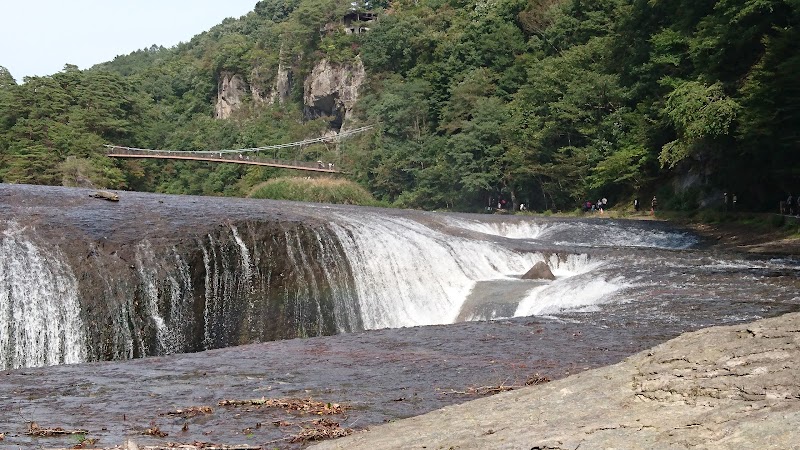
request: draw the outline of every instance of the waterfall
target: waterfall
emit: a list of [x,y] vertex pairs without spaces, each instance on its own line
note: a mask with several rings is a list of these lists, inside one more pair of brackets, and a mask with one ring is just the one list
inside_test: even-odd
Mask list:
[[159,274],[157,268],[156,257],[149,243],[145,241],[138,246],[136,257],[136,268],[143,285],[143,289],[146,302],[146,307],[153,324],[156,330],[156,335],[159,347],[162,352],[169,353],[174,352],[174,341],[170,337],[170,332],[161,312],[159,303],[160,291],[158,285]]
[[250,253],[246,245],[240,236],[238,230],[235,226],[231,225],[230,227],[234,238],[240,250],[241,262],[241,267],[244,275],[243,279],[244,283],[250,284],[252,281],[252,272],[253,272]]
[[393,217],[362,214],[357,217],[338,215],[331,226],[345,248],[352,267],[358,302],[366,329],[451,323],[455,321],[464,302],[477,283],[490,280],[513,280],[526,272],[535,262],[547,260],[556,274],[565,277],[592,267],[585,257],[570,257],[563,261],[533,253],[518,253],[489,242],[471,240],[445,234],[411,220]]
[[458,218],[446,218],[445,223],[451,226],[471,230],[490,235],[500,236],[512,239],[535,239],[545,234],[552,226],[551,224],[541,223],[531,220],[512,222],[483,222]]
[[85,339],[83,334],[77,290],[77,280],[56,247],[45,248],[37,245],[26,237],[24,228],[10,221],[0,237],[0,369],[40,366],[67,363],[79,363],[86,359]]
[[483,222],[458,218],[447,218],[445,221],[448,225],[475,231],[489,235],[500,236],[511,239],[537,240],[546,241],[551,245],[564,246],[597,247],[634,247],[676,249],[690,248],[698,242],[697,237],[687,232],[657,229],[650,224],[631,222],[620,223],[614,222],[584,222],[580,221],[540,222],[529,220],[510,222]]
[[[513,250],[508,239],[538,239],[566,228],[560,224],[518,220],[483,222],[445,215],[395,215],[368,210],[312,209],[306,219],[287,221],[246,220],[218,224],[186,239],[155,235],[130,242],[129,247],[92,241],[73,243],[68,259],[54,246],[34,245],[31,232],[12,224],[2,235],[0,282],[0,368],[86,361],[90,359],[116,359],[196,351],[259,341],[386,328],[451,323],[464,320],[482,320],[515,315],[549,314],[565,308],[575,309],[601,303],[626,286],[624,280],[600,269],[608,262],[585,255],[540,253]],[[540,260],[546,262],[557,278],[551,282],[523,280],[519,277]],[[490,237],[475,240],[475,231]]]

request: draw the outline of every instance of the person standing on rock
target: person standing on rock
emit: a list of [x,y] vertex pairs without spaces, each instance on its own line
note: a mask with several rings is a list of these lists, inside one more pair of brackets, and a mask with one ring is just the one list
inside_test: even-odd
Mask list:
[[656,197],[655,195],[651,201],[651,214],[654,214],[658,206],[658,202]]

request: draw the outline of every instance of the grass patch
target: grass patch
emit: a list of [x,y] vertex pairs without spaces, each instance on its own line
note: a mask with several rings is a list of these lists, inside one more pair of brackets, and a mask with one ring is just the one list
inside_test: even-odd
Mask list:
[[372,206],[386,206],[377,201],[371,194],[358,184],[348,180],[329,178],[282,177],[269,180],[254,187],[248,196],[252,198],[325,203]]

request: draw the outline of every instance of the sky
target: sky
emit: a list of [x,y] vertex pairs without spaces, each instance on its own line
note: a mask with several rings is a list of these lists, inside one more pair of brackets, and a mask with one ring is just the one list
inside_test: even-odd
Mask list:
[[83,69],[153,45],[171,47],[181,42],[187,42],[194,36],[220,23],[227,17],[238,18],[253,10],[257,0],[3,0],[0,19],[0,66],[4,66],[19,83],[27,76],[47,76],[61,71],[66,64],[73,64]]

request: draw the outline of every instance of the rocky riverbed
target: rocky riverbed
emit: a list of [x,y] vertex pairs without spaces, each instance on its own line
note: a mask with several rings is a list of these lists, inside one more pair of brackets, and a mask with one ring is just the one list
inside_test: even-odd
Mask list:
[[314,447],[321,449],[453,448],[497,449],[504,448],[559,449],[729,448],[800,449],[800,315],[796,313],[743,325],[709,328],[685,335],[633,356],[618,364],[585,372],[544,385],[522,389],[459,405],[450,406],[425,415],[397,422]]
[[[670,337],[640,329],[621,330],[547,318],[520,318],[508,320],[373,331],[333,336],[262,343],[196,353],[147,358],[130,361],[94,363],[14,370],[0,373],[0,433],[5,433],[0,449],[69,447],[76,443],[74,436],[33,437],[26,434],[31,422],[48,429],[86,430],[84,437],[97,440],[96,447],[114,447],[129,439],[141,445],[166,445],[170,442],[262,445],[266,448],[295,448],[304,444],[288,442],[318,415],[272,408],[219,406],[219,401],[270,398],[298,398],[343,405],[348,409],[342,414],[325,417],[358,431],[477,398],[507,388],[519,389],[529,380],[540,383],[620,361],[624,357]],[[207,405],[213,412],[188,417],[169,413]],[[157,436],[142,434],[156,428],[167,435]]]

